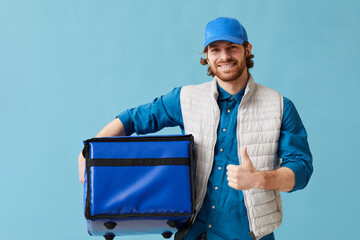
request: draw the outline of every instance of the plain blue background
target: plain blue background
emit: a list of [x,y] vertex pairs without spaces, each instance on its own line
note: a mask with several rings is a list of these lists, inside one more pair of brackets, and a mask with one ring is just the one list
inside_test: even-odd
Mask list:
[[[203,43],[204,28],[209,21],[220,16],[236,17],[246,27],[253,50],[255,65],[252,73],[256,81],[280,92],[294,102],[307,129],[314,158],[314,174],[307,188],[299,192],[283,194],[284,215],[283,224],[275,233],[277,239],[354,239],[358,235],[360,208],[359,146],[360,100],[358,90],[360,86],[359,62],[360,24],[360,1],[314,0],[292,1],[287,0],[229,1],[108,1],[70,0],[52,1],[0,0],[0,124],[1,128],[0,149],[0,239],[60,239],[102,239],[88,236],[82,206],[82,185],[78,180],[77,156],[82,147],[82,140],[92,137],[121,111],[148,102],[178,86],[212,80],[206,76],[206,68],[199,64]],[[156,236],[119,237],[118,239],[163,239]],[[162,133],[179,133],[178,127]]]

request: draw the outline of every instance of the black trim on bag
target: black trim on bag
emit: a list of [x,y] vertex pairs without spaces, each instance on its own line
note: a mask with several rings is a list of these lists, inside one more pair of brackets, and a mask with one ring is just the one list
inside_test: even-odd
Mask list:
[[90,215],[91,217],[90,202],[90,193],[91,189],[90,184],[90,163],[89,165],[90,148],[89,143],[86,142],[83,151],[83,155],[86,161],[86,165],[87,181],[87,189],[85,209],[85,218],[88,218]]
[[185,165],[189,166],[190,164],[190,159],[188,158],[138,158],[132,159],[128,158],[124,159],[110,159],[96,158],[94,159],[90,159],[90,163],[89,161],[90,166],[148,166],[169,165]]
[[191,139],[189,149],[189,155],[191,160],[190,165],[190,174],[191,174],[190,178],[192,194],[192,210],[195,214],[196,208],[195,209],[196,202],[196,189],[195,180],[196,176],[195,173],[196,165],[193,154],[194,150],[194,137],[191,135],[190,134]]
[[123,214],[115,215],[97,215],[86,217],[86,219],[91,220],[96,219],[100,219],[104,218],[108,219],[121,218],[131,218],[135,217],[139,218],[146,217],[177,217],[188,216],[193,214],[193,212],[189,212],[191,213],[153,213],[149,214],[143,213]]
[[85,141],[87,142],[160,142],[165,141],[163,142],[172,141],[191,141],[192,137],[192,135],[178,135],[173,136],[147,136],[125,137],[110,137],[92,138]]
[[193,150],[194,142],[194,137],[190,134],[191,139],[190,143],[189,152],[191,161],[190,168],[190,175],[191,187],[192,195],[191,193],[192,207],[192,216],[183,224],[182,225],[176,233],[174,237],[174,240],[182,240],[188,231],[191,225],[193,218],[196,213],[196,193],[195,176],[196,162],[194,161],[194,157],[193,153],[194,149]]

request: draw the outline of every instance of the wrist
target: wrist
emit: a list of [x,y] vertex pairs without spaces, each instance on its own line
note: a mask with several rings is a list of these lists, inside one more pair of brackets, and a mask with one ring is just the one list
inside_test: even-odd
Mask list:
[[258,171],[257,169],[256,173],[257,177],[256,175],[256,188],[262,189],[266,189],[266,172],[264,171]]

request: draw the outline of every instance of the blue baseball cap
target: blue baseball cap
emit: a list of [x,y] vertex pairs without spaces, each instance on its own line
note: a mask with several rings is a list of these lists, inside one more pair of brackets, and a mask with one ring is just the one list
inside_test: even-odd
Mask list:
[[205,31],[205,35],[204,48],[206,48],[209,44],[213,42],[222,40],[231,42],[237,44],[243,44],[244,41],[248,42],[247,34],[245,28],[241,25],[239,21],[233,18],[224,17],[220,17],[209,22],[206,27]]

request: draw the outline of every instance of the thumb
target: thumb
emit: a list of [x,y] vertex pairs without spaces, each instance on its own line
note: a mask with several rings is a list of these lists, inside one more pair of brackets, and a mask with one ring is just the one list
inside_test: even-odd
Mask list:
[[247,153],[247,146],[245,146],[242,150],[242,165],[251,165],[252,167],[252,163]]

